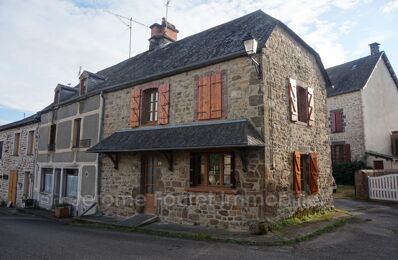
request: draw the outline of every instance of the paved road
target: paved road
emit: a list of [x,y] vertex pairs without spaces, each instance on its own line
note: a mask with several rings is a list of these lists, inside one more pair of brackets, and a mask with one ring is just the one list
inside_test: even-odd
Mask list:
[[220,243],[191,241],[168,238],[132,233],[122,233],[97,229],[70,226],[30,216],[14,216],[0,215],[0,259],[121,259],[264,259],[284,259],[288,258],[301,259],[398,259],[398,206],[345,200],[338,200],[336,206],[349,209],[356,216],[350,224],[340,228],[336,231],[294,246],[276,247],[251,247]]

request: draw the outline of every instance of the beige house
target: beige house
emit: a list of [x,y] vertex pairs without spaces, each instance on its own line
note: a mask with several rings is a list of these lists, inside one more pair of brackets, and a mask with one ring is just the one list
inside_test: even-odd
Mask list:
[[379,44],[374,42],[371,46],[371,55],[340,65],[327,69],[328,74],[332,82],[332,86],[328,88],[328,96],[327,101],[330,119],[332,158],[335,163],[351,161],[362,160],[370,167],[377,169],[383,169],[398,168],[398,80],[385,53],[379,51]]
[[326,98],[326,89],[330,82],[319,55],[298,36],[284,24],[261,11],[256,12],[177,41],[178,31],[174,25],[164,22],[151,26],[150,50],[96,73],[105,80],[96,86],[104,94],[103,140],[87,151],[100,154],[99,211],[106,215],[129,217],[143,213],[157,217],[163,221],[215,227],[242,231],[247,230],[261,222],[289,217],[299,211],[327,209],[333,206],[331,183],[331,169]]

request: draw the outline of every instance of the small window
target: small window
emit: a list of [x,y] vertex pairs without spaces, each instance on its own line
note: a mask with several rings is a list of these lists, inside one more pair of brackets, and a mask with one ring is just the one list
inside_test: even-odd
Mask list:
[[343,121],[343,112],[341,111],[332,111],[331,114],[331,132],[334,133],[344,132]]
[[20,133],[16,133],[14,139],[14,151],[13,155],[16,156],[20,155],[19,154],[20,144],[20,138],[21,134]]
[[55,150],[56,134],[57,128],[55,124],[53,124],[52,126],[51,124],[50,131],[49,150],[48,148],[49,151],[53,151]]
[[64,191],[64,196],[66,197],[75,198],[77,197],[78,183],[78,170],[76,169],[65,169],[64,172],[64,178],[65,182]]
[[81,125],[81,119],[75,119],[74,122],[73,139],[73,147],[76,148],[80,147],[80,143]]
[[190,174],[191,172],[190,182],[191,186],[211,186],[215,187],[219,186],[224,187],[235,187],[234,168],[234,158],[232,153],[191,153]]
[[158,118],[158,90],[156,89],[150,89],[145,91],[144,92],[144,98],[143,102],[144,114],[144,123],[153,123],[157,122]]
[[34,138],[35,131],[29,131],[28,136],[28,140],[27,155],[33,155],[34,146],[34,142],[35,136]]
[[384,161],[380,160],[374,160],[373,163],[374,167],[372,167],[376,170],[384,170]]
[[331,148],[332,162],[333,164],[337,163],[341,163],[350,162],[351,160],[351,153],[350,144],[332,144]]
[[3,149],[3,143],[1,140],[0,145],[0,161],[2,159]]
[[52,193],[53,187],[53,169],[49,168],[43,168],[42,171],[42,186],[41,191],[45,193]]
[[87,92],[87,80],[88,79],[84,78],[80,80],[80,95],[85,95]]
[[298,86],[297,87],[297,96],[298,116],[298,121],[306,123],[308,123],[308,93],[306,89],[302,87]]

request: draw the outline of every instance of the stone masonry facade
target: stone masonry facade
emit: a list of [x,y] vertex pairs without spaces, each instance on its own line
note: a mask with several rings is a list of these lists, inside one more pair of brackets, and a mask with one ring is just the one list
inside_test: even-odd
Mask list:
[[328,111],[338,110],[342,110],[345,127],[343,132],[330,134],[331,144],[338,144],[343,143],[350,144],[351,150],[351,157],[352,161],[362,160],[364,159],[365,151],[364,123],[363,120],[361,91],[357,91],[349,93],[330,97],[328,97],[327,101]]
[[[34,124],[18,127],[6,130],[0,132],[0,142],[3,142],[2,156],[0,160],[0,202],[2,201],[7,203],[9,200],[8,195],[10,176],[10,171],[17,171],[16,202],[16,207],[22,207],[23,199],[31,198],[31,191],[33,180],[33,176],[35,164],[36,145],[37,135],[37,123]],[[28,154],[28,136],[30,131],[34,131],[33,147],[32,154]],[[15,134],[20,133],[20,142],[18,155],[15,155],[14,150]],[[25,190],[27,193],[23,194]]]
[[[160,176],[157,207],[156,212],[161,220],[176,223],[187,223],[243,231],[248,230],[251,222],[256,222],[289,217],[299,210],[312,209],[327,209],[333,206],[331,187],[331,167],[326,100],[326,84],[315,58],[294,39],[281,28],[276,28],[267,42],[262,56],[255,57],[261,59],[265,80],[258,80],[255,70],[248,57],[239,58],[172,76],[137,87],[146,87],[151,84],[168,83],[170,87],[170,125],[195,122],[196,99],[195,94],[196,81],[199,76],[208,72],[221,71],[225,85],[223,110],[223,119],[228,120],[246,118],[250,120],[264,137],[266,144],[266,149],[251,149],[248,153],[248,172],[243,172],[241,158],[235,150],[235,173],[237,180],[236,191],[232,193],[224,192],[189,192],[189,151],[174,152],[174,172],[169,171],[167,162],[162,154],[153,153],[157,159],[156,172]],[[102,156],[100,161],[101,175],[100,191],[101,195],[100,211],[107,215],[130,216],[139,211],[138,198],[140,194],[141,159],[142,153],[124,153],[119,156],[119,169],[115,170],[112,162],[108,157]],[[289,78],[295,78],[314,88],[316,116],[315,127],[290,122],[288,87]],[[318,156],[319,177],[318,181],[319,191],[316,195],[303,194],[299,199],[293,198],[293,151],[305,153],[316,152]],[[129,128],[131,87],[105,94],[103,139],[119,130]],[[283,201],[270,206],[264,201],[269,198]]]

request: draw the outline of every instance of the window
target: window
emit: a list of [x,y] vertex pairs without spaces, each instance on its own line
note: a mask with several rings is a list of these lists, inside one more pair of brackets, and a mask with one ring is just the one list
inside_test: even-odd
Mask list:
[[20,155],[19,154],[20,144],[20,135],[21,135],[20,133],[16,133],[14,139],[14,151],[13,155],[16,156]]
[[297,96],[298,114],[298,121],[307,123],[308,121],[308,96],[307,91],[305,88],[298,86],[297,87]]
[[65,169],[64,172],[64,178],[65,182],[64,191],[64,196],[67,197],[75,198],[77,197],[78,183],[78,170],[76,169]]
[[80,147],[80,143],[81,125],[81,119],[75,119],[74,121],[73,138],[73,147],[76,148]]
[[391,139],[392,151],[393,156],[398,157],[398,131],[393,131],[391,135]]
[[374,167],[372,167],[376,170],[384,170],[384,162],[381,160],[374,160],[373,163]]
[[28,136],[28,141],[27,139],[28,144],[27,151],[27,155],[33,155],[34,145],[34,136],[35,132],[33,131],[29,131]]
[[80,95],[85,95],[87,92],[87,80],[88,79],[84,78],[80,80]]
[[0,161],[2,159],[3,147],[3,143],[1,140],[0,145]]
[[56,131],[56,126],[54,123],[52,126],[51,124],[50,131],[50,137],[48,150],[50,151],[54,151],[55,149],[56,133],[57,129]]
[[209,75],[204,75],[199,78],[198,86],[197,99],[198,97],[197,104],[197,115],[199,120],[221,119],[222,115],[222,76],[220,72]]
[[343,121],[343,112],[341,111],[331,111],[330,115],[331,117],[331,132],[333,133],[344,132]]
[[159,97],[157,89],[149,89],[144,91],[144,101],[143,103],[144,115],[143,117],[144,123],[153,123],[157,122],[158,118],[158,97]]
[[190,172],[190,186],[202,186],[225,187],[235,188],[234,167],[234,157],[232,153],[191,153]]
[[50,168],[43,168],[42,171],[42,186],[41,191],[45,193],[50,193],[52,192],[53,182],[53,170]]
[[318,170],[317,153],[303,154],[298,151],[293,152],[293,189],[296,196],[300,196],[303,191],[307,193],[312,194],[318,193],[319,189],[318,188]]
[[351,160],[351,156],[350,145],[348,144],[332,144],[331,148],[332,160],[333,163],[339,163],[350,162]]

